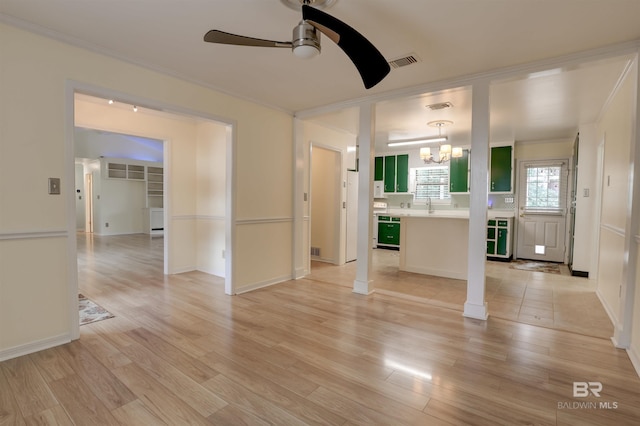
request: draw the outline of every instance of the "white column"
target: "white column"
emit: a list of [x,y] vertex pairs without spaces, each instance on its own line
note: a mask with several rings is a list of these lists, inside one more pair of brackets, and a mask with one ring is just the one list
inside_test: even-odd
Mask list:
[[469,229],[467,287],[467,299],[464,305],[464,316],[484,320],[488,317],[487,305],[485,298],[486,232],[487,220],[489,161],[489,80],[485,80],[472,84],[472,136],[470,162],[470,198]]
[[360,105],[359,132],[358,143],[359,147],[358,190],[357,267],[353,290],[354,293],[367,295],[373,293],[373,282],[371,278],[372,250],[373,204],[373,171],[375,150],[374,149],[374,106],[370,104]]
[[304,169],[305,145],[303,137],[304,129],[303,121],[294,116],[293,126],[294,160],[293,205],[293,218],[294,222],[293,243],[293,269],[292,274],[294,279],[299,279],[306,275],[309,269],[308,265],[309,257],[304,255],[305,251],[309,253],[309,247],[304,247],[304,215],[308,197],[305,191]]

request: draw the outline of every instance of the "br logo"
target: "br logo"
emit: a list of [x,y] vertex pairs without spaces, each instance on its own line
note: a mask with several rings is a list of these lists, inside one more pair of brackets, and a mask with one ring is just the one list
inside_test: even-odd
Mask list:
[[600,397],[600,393],[603,388],[602,382],[573,382],[573,397],[580,398],[588,397],[591,394],[596,397]]

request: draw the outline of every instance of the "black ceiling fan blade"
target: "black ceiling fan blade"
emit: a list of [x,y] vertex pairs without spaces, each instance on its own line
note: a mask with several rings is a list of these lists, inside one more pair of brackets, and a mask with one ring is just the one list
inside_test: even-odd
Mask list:
[[292,48],[292,42],[284,42],[260,39],[256,38],[233,34],[217,30],[209,30],[204,37],[204,41],[214,43],[236,45],[262,47],[283,47]]
[[350,26],[326,13],[307,5],[302,5],[303,20],[307,21],[333,41],[344,51],[358,69],[366,89],[373,87],[385,78],[390,71],[390,67],[387,61],[377,48],[362,35]]

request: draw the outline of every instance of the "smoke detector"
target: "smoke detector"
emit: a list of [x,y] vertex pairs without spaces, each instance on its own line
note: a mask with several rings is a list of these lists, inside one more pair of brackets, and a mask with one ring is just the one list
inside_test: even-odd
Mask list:
[[425,106],[428,108],[432,110],[440,110],[449,108],[453,107],[453,104],[450,102],[441,102],[443,103],[438,103],[427,105]]

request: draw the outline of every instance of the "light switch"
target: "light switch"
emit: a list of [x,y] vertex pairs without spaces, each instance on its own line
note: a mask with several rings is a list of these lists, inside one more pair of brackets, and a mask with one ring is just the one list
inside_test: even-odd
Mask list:
[[583,197],[589,197],[589,188],[584,188],[583,191]]
[[60,178],[49,178],[48,181],[48,193],[51,194],[60,194]]

